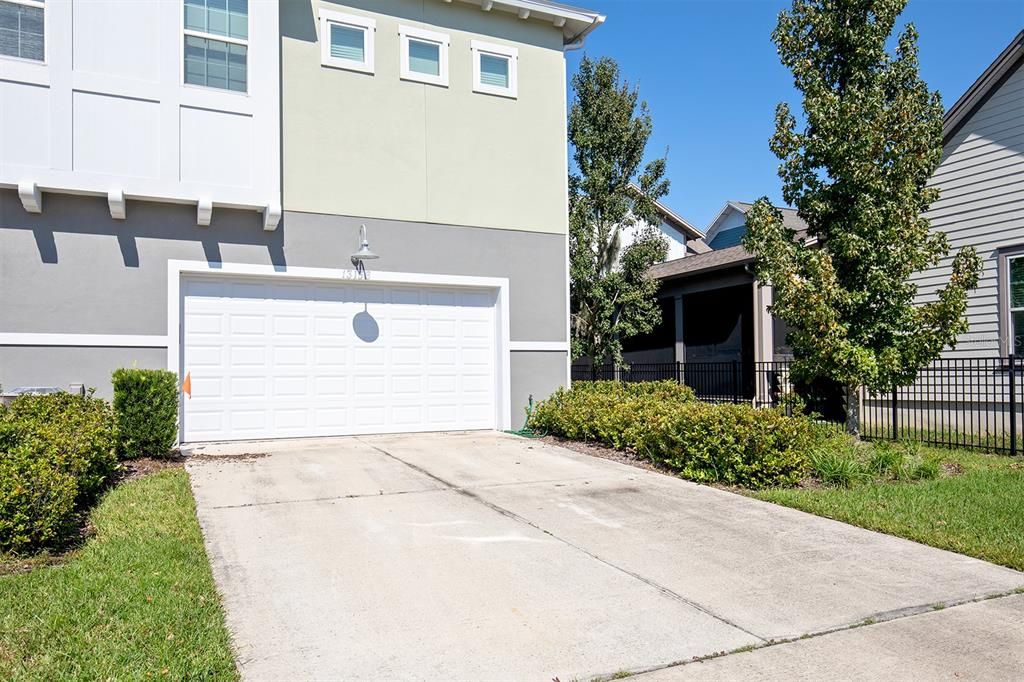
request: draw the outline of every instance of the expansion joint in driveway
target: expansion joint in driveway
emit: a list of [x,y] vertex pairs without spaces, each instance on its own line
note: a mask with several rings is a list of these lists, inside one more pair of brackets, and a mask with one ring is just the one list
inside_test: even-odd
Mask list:
[[691,600],[680,594],[644,576],[617,565],[570,541],[559,536],[514,512],[491,502],[483,498],[472,490],[454,484],[422,467],[402,459],[373,443],[357,438],[361,442],[382,454],[439,483],[445,488],[469,498],[499,514],[537,530],[587,556],[605,565],[655,589],[667,597],[687,605],[733,628],[767,643],[768,639],[750,631],[734,622],[716,613],[707,607]]

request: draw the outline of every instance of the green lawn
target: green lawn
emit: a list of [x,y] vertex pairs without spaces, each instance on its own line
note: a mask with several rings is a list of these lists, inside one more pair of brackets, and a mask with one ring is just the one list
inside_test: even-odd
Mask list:
[[1024,571],[1024,461],[1003,456],[960,451],[928,450],[926,456],[939,458],[945,464],[962,467],[962,472],[954,475],[945,473],[937,479],[915,482],[868,483],[848,488],[823,488],[773,489],[750,493],[757,498],[987,560]]
[[63,565],[41,568],[28,573],[0,577],[0,679],[138,679],[143,678],[233,680],[237,674],[220,605],[203,545],[186,472],[182,469],[171,469],[117,486],[107,494],[91,516],[97,534]]

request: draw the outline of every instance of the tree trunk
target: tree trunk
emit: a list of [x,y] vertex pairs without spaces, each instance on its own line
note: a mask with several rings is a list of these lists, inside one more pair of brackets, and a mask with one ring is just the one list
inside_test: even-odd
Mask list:
[[846,432],[856,438],[860,437],[860,404],[859,399],[860,395],[860,387],[856,385],[847,385],[845,389],[845,424]]

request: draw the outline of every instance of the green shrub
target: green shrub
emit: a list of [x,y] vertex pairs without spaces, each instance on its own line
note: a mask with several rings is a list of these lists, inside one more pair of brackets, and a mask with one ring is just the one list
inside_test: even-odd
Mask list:
[[[873,459],[869,466],[865,466],[858,451],[858,443],[843,436],[826,439],[810,450],[809,457],[813,476],[826,486],[840,488],[849,488],[872,479],[870,468],[874,468],[876,464]],[[879,460],[878,466],[884,466],[887,462]]]
[[806,453],[818,437],[815,425],[806,417],[788,417],[780,410],[761,410],[745,405],[710,405],[695,401],[689,388],[670,382],[633,383],[603,382],[579,382],[569,390],[561,389],[536,406],[530,420],[530,427],[572,439],[598,441],[619,449],[629,450],[672,469],[689,479],[704,482],[719,482],[753,488],[794,484],[802,478],[808,467]]
[[18,397],[10,406],[0,409],[0,552],[20,553],[48,546],[55,546],[66,540],[75,529],[78,511],[95,500],[104,485],[117,468],[115,424],[110,406],[104,400],[64,393],[50,395]]
[[114,371],[112,379],[114,390],[114,410],[116,415],[120,441],[119,451],[122,457],[133,458],[142,456],[163,457],[169,454],[177,439],[178,395],[177,375],[167,370],[136,369],[122,368]]

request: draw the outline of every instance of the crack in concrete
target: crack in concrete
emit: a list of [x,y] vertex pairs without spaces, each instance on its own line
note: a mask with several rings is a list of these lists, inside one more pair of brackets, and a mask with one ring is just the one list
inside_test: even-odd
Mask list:
[[[762,644],[747,646],[728,651],[714,653],[629,671],[631,677],[712,660],[817,638],[828,635],[905,619],[906,618],[958,608],[966,605],[1024,594],[1024,587],[1012,590],[997,592],[951,602],[943,602],[941,608],[937,608],[935,603],[908,607],[879,613],[859,621],[805,634],[797,637],[763,640]],[[609,679],[608,675],[599,675],[592,678],[592,682]]]
[[405,460],[372,443],[359,439],[363,443],[392,459],[440,483],[452,491],[467,497],[506,517],[535,529],[609,567],[645,584],[672,599],[687,605],[713,618],[762,642],[770,641],[716,613],[711,609],[684,596],[644,576],[617,565],[570,541],[557,535],[512,511],[484,499],[469,489],[458,486],[434,474],[426,469]]
[[568,483],[580,481],[601,480],[594,477],[578,477],[565,479],[550,479],[488,484],[466,488],[458,488],[449,484],[441,487],[373,493],[355,493],[342,495],[311,498],[304,498],[258,502],[251,502],[235,504],[211,506],[207,508],[212,510],[229,509],[237,509],[264,506],[356,499],[427,493],[450,490],[479,490],[530,485],[537,485],[551,483]]

